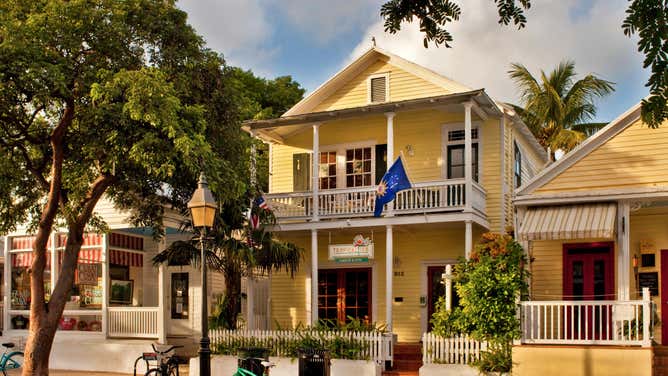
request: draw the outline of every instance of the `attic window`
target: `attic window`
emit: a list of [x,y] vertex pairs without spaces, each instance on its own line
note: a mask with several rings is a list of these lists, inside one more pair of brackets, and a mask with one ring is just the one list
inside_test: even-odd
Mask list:
[[[460,130],[453,130],[448,132],[448,140],[449,142],[456,141],[460,141],[465,139],[465,133],[463,129],[458,129]],[[471,138],[474,140],[478,138],[478,129],[476,128],[472,128],[471,131]]]
[[371,103],[382,103],[387,101],[387,75],[381,75],[379,76],[371,77],[369,85],[369,98]]

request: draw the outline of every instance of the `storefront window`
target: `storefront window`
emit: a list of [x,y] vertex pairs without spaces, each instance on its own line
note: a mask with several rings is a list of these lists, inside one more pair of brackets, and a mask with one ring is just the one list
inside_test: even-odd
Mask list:
[[[81,250],[79,256],[77,267],[69,301],[65,304],[65,311],[72,310],[100,310],[102,306],[103,295],[102,278],[101,249],[91,249],[89,250]],[[63,327],[69,327],[66,322]],[[62,256],[62,251],[58,256]],[[59,258],[59,264],[61,259],[63,258]]]
[[[11,263],[12,268],[11,277],[11,292],[10,299],[11,309],[16,310],[28,310],[31,302],[30,275],[29,270],[32,264],[33,257],[32,252],[18,252],[11,254]],[[51,286],[50,280],[51,278],[50,266],[48,262],[44,272],[44,281],[45,297],[47,301],[50,299]],[[51,258],[47,253],[47,261]]]

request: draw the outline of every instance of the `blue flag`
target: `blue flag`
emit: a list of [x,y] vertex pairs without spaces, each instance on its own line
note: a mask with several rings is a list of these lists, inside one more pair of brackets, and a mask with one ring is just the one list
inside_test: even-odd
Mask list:
[[384,175],[377,188],[376,194],[374,216],[379,217],[382,213],[384,205],[395,199],[396,193],[402,190],[410,189],[412,185],[408,177],[401,158],[397,158],[397,159]]

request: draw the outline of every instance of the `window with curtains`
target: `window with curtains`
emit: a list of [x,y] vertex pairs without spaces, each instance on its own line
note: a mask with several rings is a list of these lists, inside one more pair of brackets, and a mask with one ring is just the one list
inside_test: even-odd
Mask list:
[[346,150],[346,186],[351,187],[368,186],[372,185],[372,154],[371,147],[366,147],[364,148],[355,148]]

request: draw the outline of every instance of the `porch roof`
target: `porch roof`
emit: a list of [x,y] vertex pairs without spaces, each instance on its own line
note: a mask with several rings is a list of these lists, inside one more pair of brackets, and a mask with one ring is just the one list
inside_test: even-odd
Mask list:
[[617,203],[601,203],[577,205],[549,206],[528,208],[525,216],[519,227],[518,237],[523,241],[534,240],[586,239],[591,238],[599,238],[610,239],[614,237],[615,231],[615,222],[617,211]]

